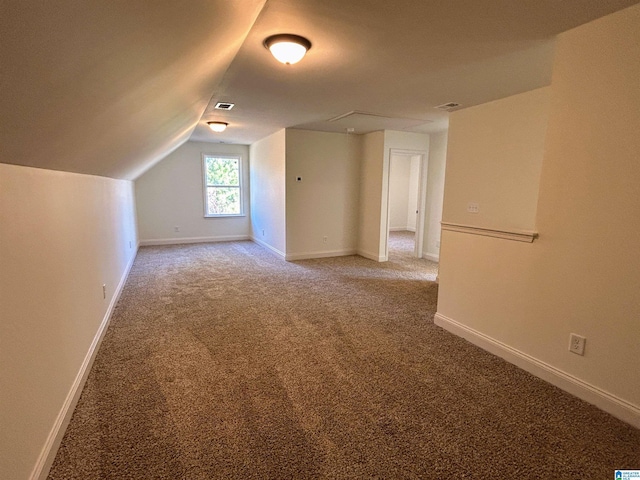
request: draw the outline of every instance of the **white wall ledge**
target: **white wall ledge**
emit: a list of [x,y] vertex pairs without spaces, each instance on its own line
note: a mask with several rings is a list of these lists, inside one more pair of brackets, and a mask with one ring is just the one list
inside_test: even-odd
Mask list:
[[516,241],[531,243],[539,236],[539,232],[507,229],[493,229],[469,225],[441,222],[442,231],[443,230],[492,237]]

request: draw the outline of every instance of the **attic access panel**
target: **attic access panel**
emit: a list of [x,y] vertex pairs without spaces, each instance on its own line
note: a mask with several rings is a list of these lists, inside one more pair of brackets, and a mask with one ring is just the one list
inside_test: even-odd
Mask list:
[[296,126],[295,128],[305,128],[314,130],[345,133],[349,130],[353,129],[352,133],[359,134],[363,134],[383,130],[392,130],[422,132],[432,121],[425,119],[404,118],[372,113],[357,111],[351,111],[347,113],[325,121]]
[[379,114],[356,111],[352,111],[329,120],[334,125],[338,127],[342,127],[344,132],[348,128],[354,128],[354,133],[367,133],[382,130],[404,130],[419,126],[430,122],[424,119],[415,119],[395,117]]

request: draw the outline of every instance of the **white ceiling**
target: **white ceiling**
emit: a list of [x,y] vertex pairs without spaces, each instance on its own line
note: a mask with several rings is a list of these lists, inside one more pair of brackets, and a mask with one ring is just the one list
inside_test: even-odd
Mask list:
[[[555,34],[633,4],[640,0],[191,0],[118,2],[109,0],[43,2],[34,0],[10,0],[0,3],[3,24],[0,35],[0,162],[133,179],[187,140],[249,144],[281,128],[292,127],[341,132],[354,127],[356,134],[382,128],[426,132],[447,128],[447,114],[432,107],[453,100],[467,107],[549,84]],[[276,62],[261,43],[273,33],[297,33],[314,43],[306,58],[291,67]],[[216,135],[205,126],[207,120],[222,120],[230,123],[226,132]],[[212,110],[218,100],[237,104],[231,112]]]

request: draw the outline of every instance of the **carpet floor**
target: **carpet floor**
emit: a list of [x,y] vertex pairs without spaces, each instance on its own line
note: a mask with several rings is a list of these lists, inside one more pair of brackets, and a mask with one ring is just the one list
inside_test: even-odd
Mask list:
[[251,241],[141,248],[135,262],[48,478],[53,479],[444,479],[613,479],[614,469],[640,468],[640,431],[542,381],[432,324],[437,295],[436,264],[399,253],[382,265],[357,256],[286,262]]

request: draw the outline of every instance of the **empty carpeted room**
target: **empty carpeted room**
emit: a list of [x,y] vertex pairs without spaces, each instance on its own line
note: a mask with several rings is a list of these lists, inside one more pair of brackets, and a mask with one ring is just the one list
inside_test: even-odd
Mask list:
[[0,291],[0,478],[4,479],[493,478],[560,479],[640,478],[640,223],[640,3],[636,0],[493,0],[419,1],[209,0],[154,2],[7,0],[0,5]]

